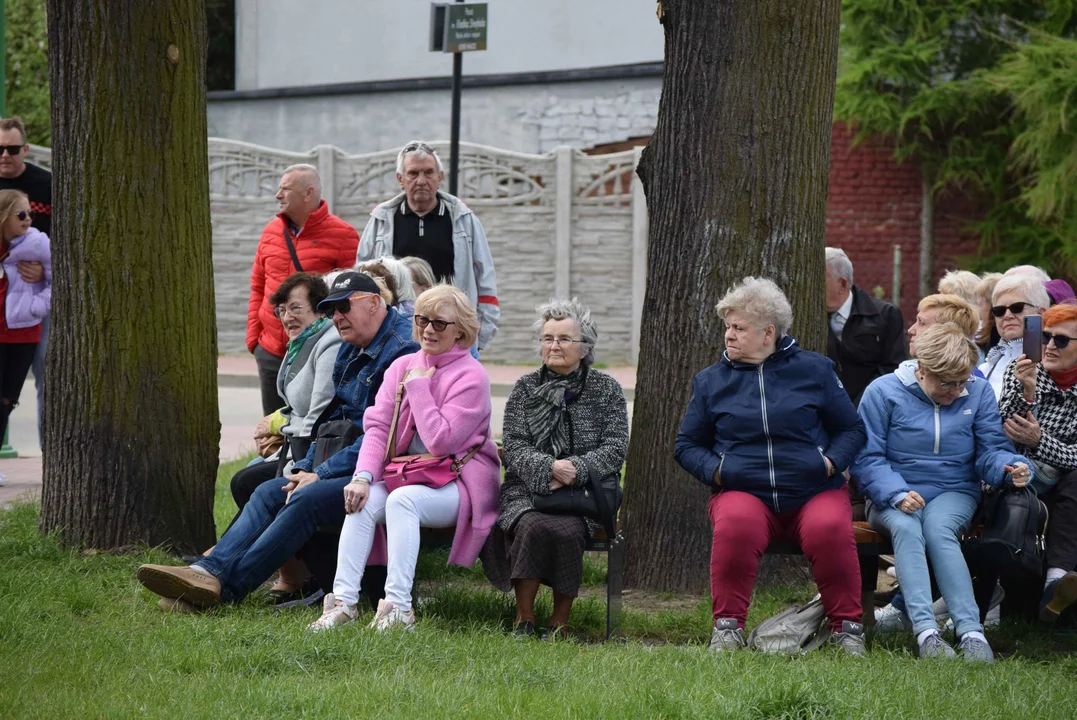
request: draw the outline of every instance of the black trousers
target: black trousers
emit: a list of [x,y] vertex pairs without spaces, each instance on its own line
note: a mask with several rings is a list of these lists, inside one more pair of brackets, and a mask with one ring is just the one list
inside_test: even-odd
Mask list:
[[[236,515],[230,524],[229,528],[233,525],[257,488],[262,484],[278,477],[277,472],[278,465],[277,460],[258,463],[244,468],[234,475],[230,482],[230,487],[233,498],[238,508]],[[281,479],[282,486],[285,480]]]
[[1046,535],[1045,563],[1047,568],[1057,567],[1069,571],[1077,569],[1077,471],[1072,471],[1062,476],[1056,485],[1040,497],[1049,509],[1049,519]]
[[270,353],[258,344],[253,352],[256,362],[259,375],[263,415],[268,415],[285,406],[285,401],[281,398],[277,390],[277,378],[283,359]]
[[33,362],[38,343],[0,343],[0,439],[7,430],[9,416],[18,404],[22,389]]

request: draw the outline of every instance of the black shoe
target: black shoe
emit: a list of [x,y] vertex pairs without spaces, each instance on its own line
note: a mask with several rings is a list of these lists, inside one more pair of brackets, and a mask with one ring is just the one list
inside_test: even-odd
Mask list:
[[1042,622],[1052,623],[1071,605],[1077,602],[1077,572],[1070,571],[1060,579],[1051,582],[1045,589],[1041,599],[1039,617]]
[[184,564],[189,566],[196,564],[200,562],[205,558],[205,554],[199,554],[197,555],[182,555],[181,559]]
[[308,588],[304,587],[293,591],[271,591],[270,596],[274,602],[274,610],[282,610],[294,607],[308,607],[316,605],[325,595],[324,591],[320,588]]
[[536,637],[535,626],[533,621],[528,621],[524,620],[514,625],[512,632],[513,636],[518,639],[528,639]]
[[565,626],[547,626],[539,636],[541,640],[549,642],[563,641],[569,639],[568,633]]

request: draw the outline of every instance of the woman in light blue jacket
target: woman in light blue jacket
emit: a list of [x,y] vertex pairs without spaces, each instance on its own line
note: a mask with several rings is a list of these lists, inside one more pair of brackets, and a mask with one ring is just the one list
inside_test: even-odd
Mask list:
[[893,540],[896,570],[916,637],[919,657],[954,657],[955,651],[941,638],[932,608],[928,559],[955,624],[960,655],[971,661],[991,661],[994,655],[984,636],[970,576],[958,542],[981,498],[981,482],[996,486],[1008,481],[1020,487],[1030,480],[1029,464],[1004,434],[993,393],[987,382],[970,376],[978,357],[978,349],[954,323],[940,323],[929,328],[915,338],[918,360],[904,362],[894,373],[875,380],[866,390],[858,410],[867,430],[867,442],[850,471],[869,501],[867,513],[870,524]]

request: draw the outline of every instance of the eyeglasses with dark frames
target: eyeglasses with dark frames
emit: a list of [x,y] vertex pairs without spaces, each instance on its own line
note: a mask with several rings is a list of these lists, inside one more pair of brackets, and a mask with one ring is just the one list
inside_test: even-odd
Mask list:
[[1074,338],[1068,336],[1056,334],[1044,331],[1042,335],[1043,346],[1047,346],[1053,341],[1056,348],[1060,350],[1065,350]]
[[433,319],[417,314],[413,316],[415,324],[421,329],[425,329],[427,326],[432,325],[436,332],[443,332],[448,326],[458,324],[454,321],[446,321],[438,319]]
[[997,318],[1002,318],[1008,309],[1015,316],[1020,315],[1026,307],[1030,306],[1035,307],[1033,303],[1023,302],[1019,302],[1004,306],[992,306],[991,311],[992,315]]

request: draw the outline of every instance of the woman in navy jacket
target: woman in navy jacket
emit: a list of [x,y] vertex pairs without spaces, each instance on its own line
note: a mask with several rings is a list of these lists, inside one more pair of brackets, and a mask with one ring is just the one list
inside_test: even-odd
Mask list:
[[713,490],[708,506],[713,530],[710,576],[715,621],[709,648],[716,653],[745,647],[743,629],[760,558],[773,538],[785,535],[797,540],[811,564],[827,615],[831,641],[853,656],[864,654],[860,597],[860,577],[849,497],[843,474],[865,442],[865,429],[827,357],[800,349],[788,332],[792,319],[791,305],[772,280],[748,277],[726,294],[716,308],[726,325],[725,350],[720,361],[700,372],[693,380],[693,392],[676,441],[676,459],[683,468]]

